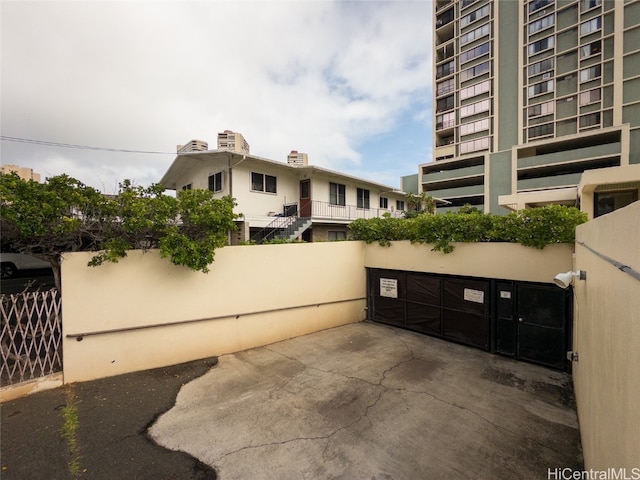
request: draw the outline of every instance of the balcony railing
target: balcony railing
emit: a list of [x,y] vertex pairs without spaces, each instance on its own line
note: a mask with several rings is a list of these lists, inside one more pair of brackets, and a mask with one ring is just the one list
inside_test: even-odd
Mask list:
[[393,211],[389,209],[379,208],[361,208],[351,205],[335,205],[328,202],[318,201],[311,201],[311,217],[315,219],[345,220],[349,221],[361,218],[371,218],[382,217],[386,212],[393,216],[400,217],[403,211]]

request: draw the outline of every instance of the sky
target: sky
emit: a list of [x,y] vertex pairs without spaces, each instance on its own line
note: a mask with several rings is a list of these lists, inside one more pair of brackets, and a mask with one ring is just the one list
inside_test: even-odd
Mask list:
[[175,158],[176,146],[194,139],[208,141],[210,150],[216,148],[217,133],[227,129],[244,134],[253,155],[284,162],[291,149],[307,153],[311,164],[400,188],[400,177],[417,173],[418,165],[431,160],[431,85],[432,79],[431,2],[426,0],[404,1],[178,1],[1,1],[0,6],[0,134],[8,137],[108,149],[74,148],[1,140],[0,162],[32,168],[44,178],[65,173],[106,193],[114,193],[125,178],[143,186],[158,182]]

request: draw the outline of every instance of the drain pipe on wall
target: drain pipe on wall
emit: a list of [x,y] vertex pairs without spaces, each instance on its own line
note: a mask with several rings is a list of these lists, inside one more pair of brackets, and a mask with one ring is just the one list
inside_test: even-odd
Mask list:
[[[228,176],[229,196],[233,197],[233,184],[232,167],[233,169],[232,162],[232,158],[233,154],[229,152],[228,159]],[[236,166],[243,162],[246,158],[246,154],[243,154],[241,160],[233,166]],[[228,235],[228,244],[231,245],[231,233],[229,230]]]

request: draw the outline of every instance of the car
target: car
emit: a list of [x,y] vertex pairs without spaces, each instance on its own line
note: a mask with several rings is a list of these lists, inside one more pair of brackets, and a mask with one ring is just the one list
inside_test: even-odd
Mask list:
[[26,254],[10,253],[4,253],[0,253],[0,277],[4,279],[14,277],[18,271],[25,270],[51,268],[51,264],[47,261]]

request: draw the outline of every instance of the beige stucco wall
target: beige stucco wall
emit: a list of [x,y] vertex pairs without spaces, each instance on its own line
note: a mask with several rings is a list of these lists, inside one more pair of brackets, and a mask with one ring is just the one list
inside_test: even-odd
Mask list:
[[605,186],[615,192],[617,186],[619,190],[638,189],[637,185],[640,180],[640,164],[636,165],[626,165],[619,167],[614,167],[590,170],[583,172],[578,188],[581,204],[581,210],[587,213],[589,219],[594,218],[594,196],[596,188]]
[[537,282],[553,283],[554,275],[571,270],[572,264],[573,245],[567,244],[550,245],[541,250],[512,243],[456,243],[454,251],[448,254],[432,251],[430,245],[412,244],[408,241],[392,242],[392,247],[382,247],[376,244],[370,244],[365,247],[365,265],[369,267],[468,276]]
[[[92,254],[83,252],[65,255],[62,266],[63,286],[62,306],[64,314],[63,328],[64,382],[82,381],[178,363],[242,350],[364,319],[366,286],[363,243],[357,242],[326,243],[228,247],[218,250],[210,272],[206,274],[175,266],[154,251],[143,253],[135,250],[118,263],[92,268],[85,266]],[[114,330],[125,330],[118,333],[90,334]],[[72,336],[85,334],[80,342]]]
[[[640,282],[617,268],[578,243],[576,247],[576,269],[587,271],[587,281],[575,281],[574,348],[578,355],[578,361],[573,363],[573,373],[585,464],[586,469],[625,468],[630,476],[632,468],[640,468]],[[606,256],[640,272],[640,201],[579,226],[577,230],[577,241]]]

